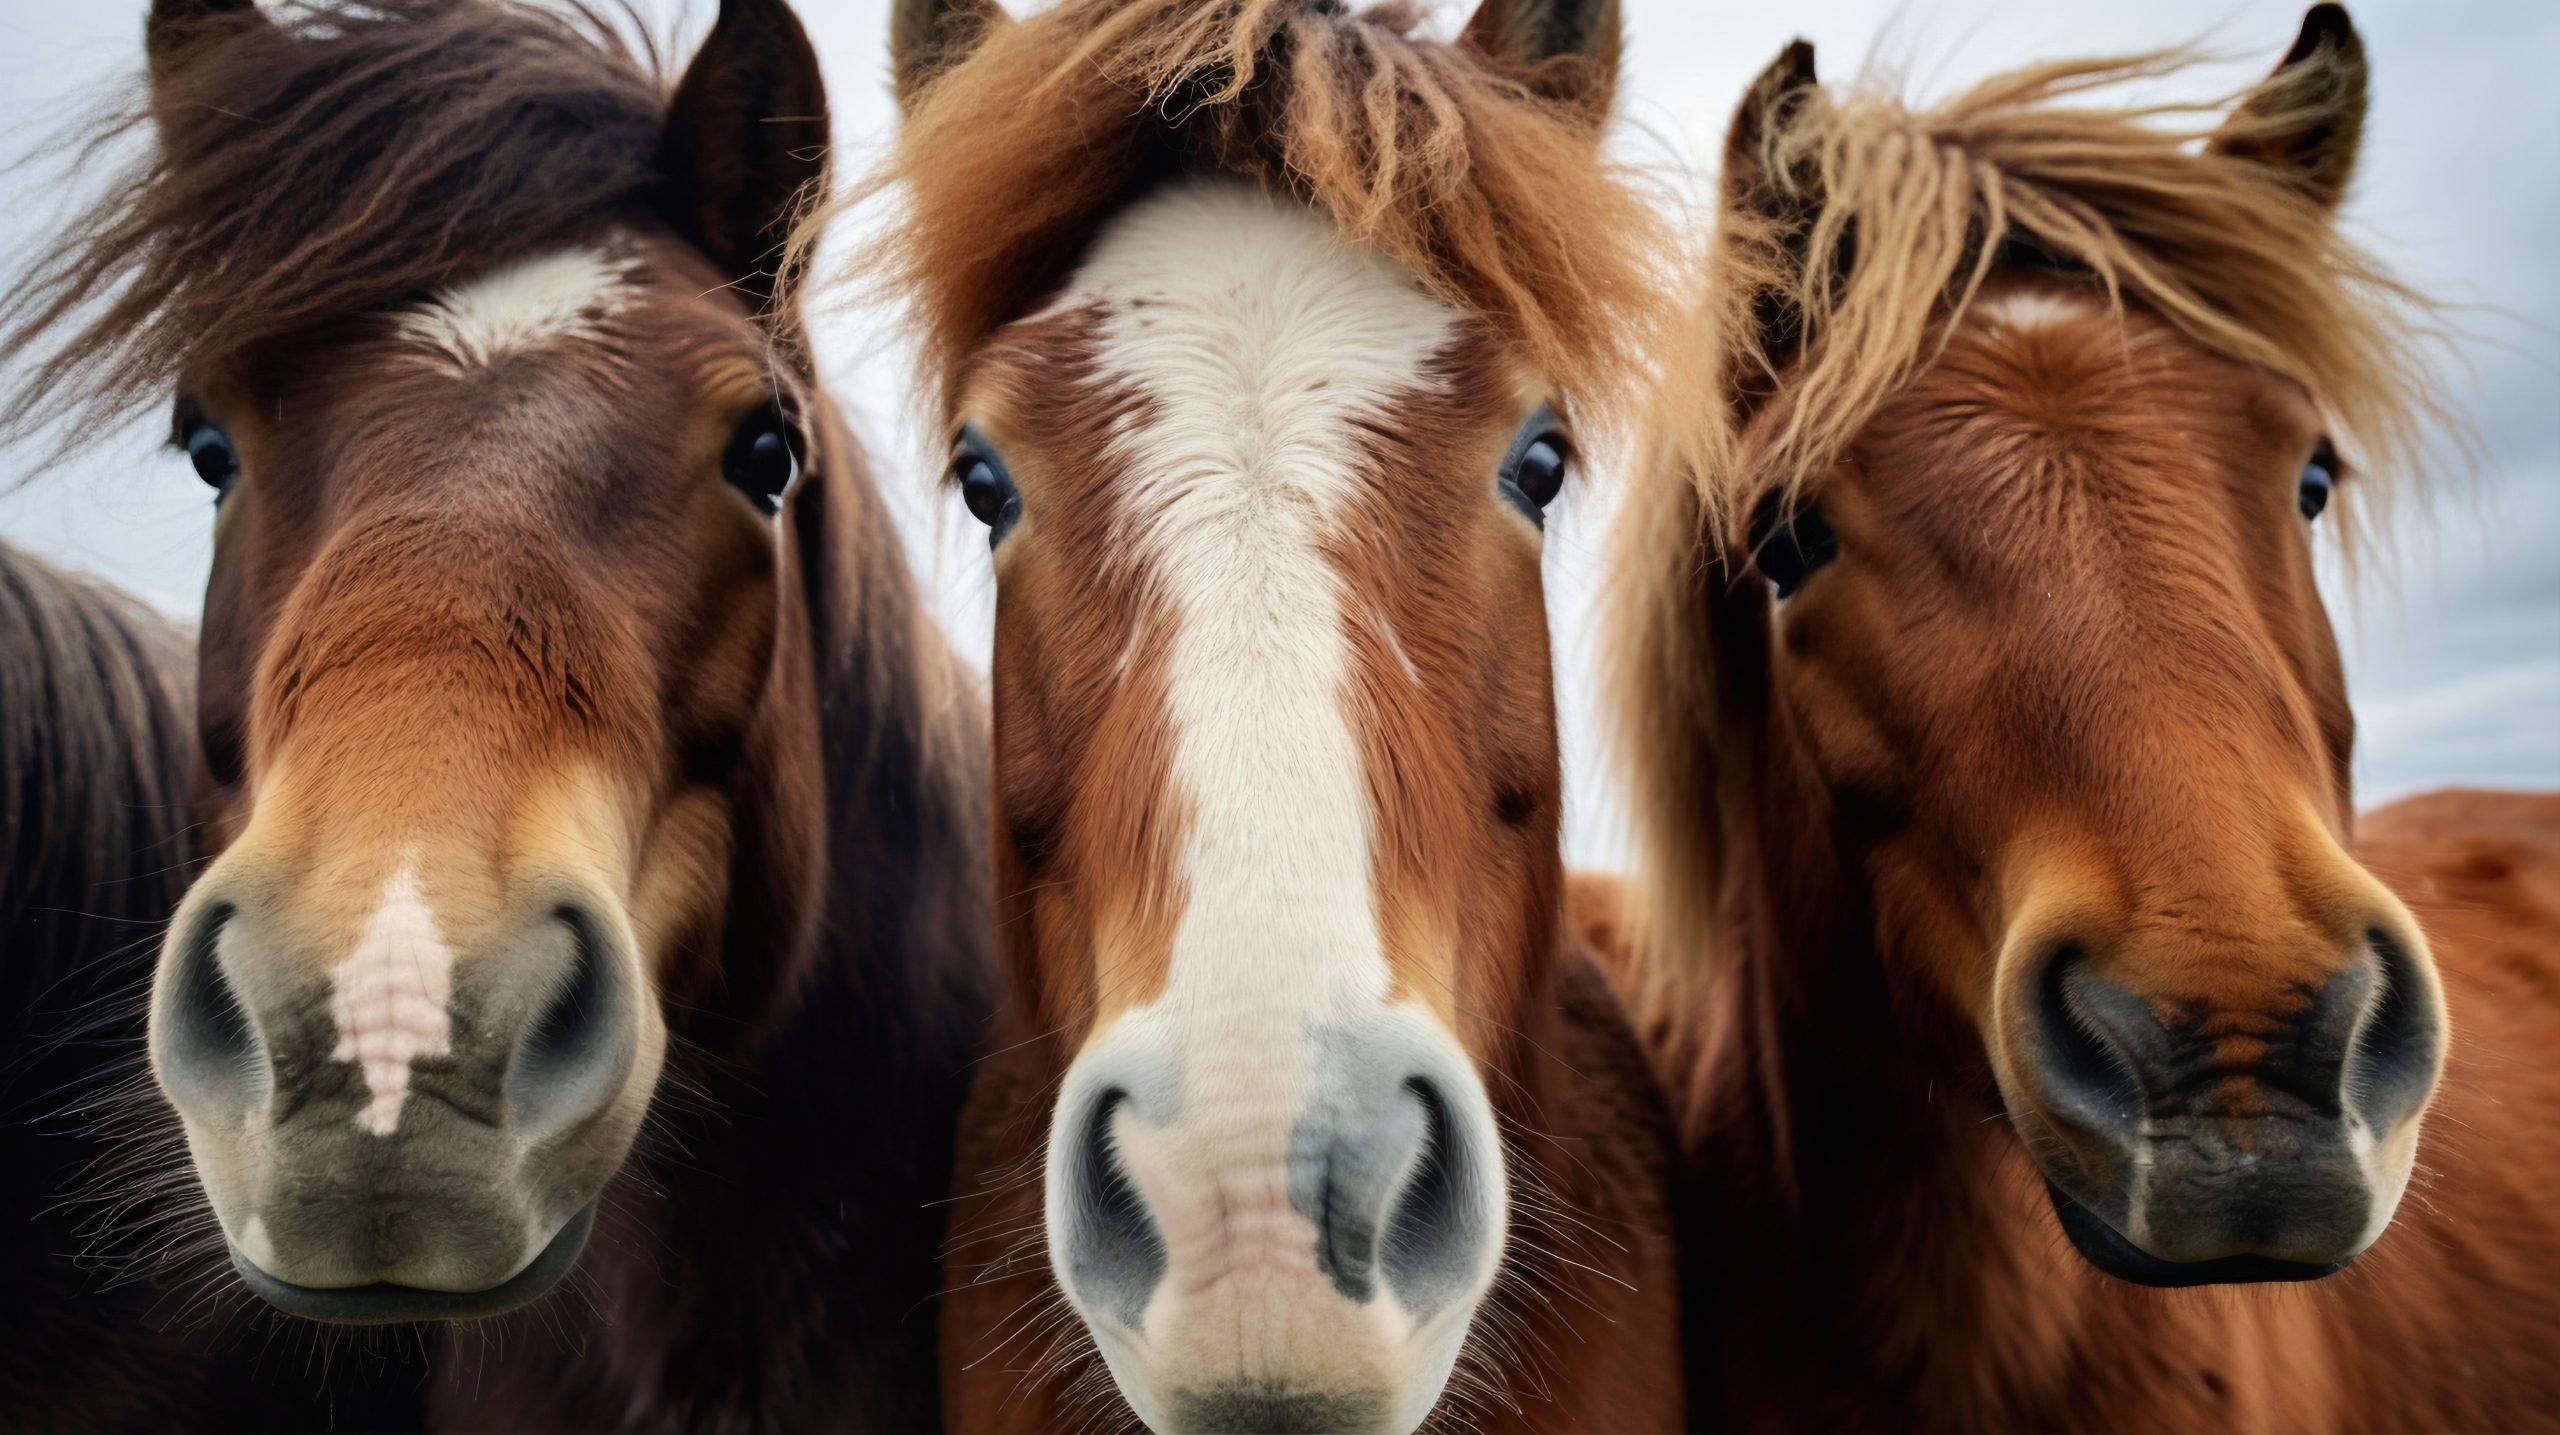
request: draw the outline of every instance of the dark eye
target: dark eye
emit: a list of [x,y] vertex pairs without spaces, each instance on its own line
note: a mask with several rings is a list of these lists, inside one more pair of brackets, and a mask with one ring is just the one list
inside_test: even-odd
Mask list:
[[1502,495],[1529,518],[1543,526],[1543,512],[1560,495],[1570,470],[1571,446],[1551,408],[1543,407],[1522,426],[1506,458],[1498,486]]
[[1022,510],[1021,498],[1008,474],[973,431],[964,434],[962,446],[953,458],[952,473],[967,508],[976,519],[990,528],[990,549],[996,547],[1018,521]]
[[782,496],[799,473],[801,440],[778,404],[769,404],[745,420],[735,432],[723,457],[723,477],[767,515],[777,513]]
[[227,435],[211,421],[200,417],[193,417],[184,421],[179,439],[199,477],[216,492],[217,499],[226,494],[239,474],[241,465],[236,449]]
[[2297,499],[2300,510],[2306,519],[2316,519],[2328,504],[2336,479],[2338,460],[2334,450],[2324,438],[2302,469],[2299,477]]
[[1762,505],[1749,534],[1753,564],[1781,599],[1793,595],[1809,577],[1839,554],[1837,534],[1810,503],[1792,507],[1784,494],[1772,494]]

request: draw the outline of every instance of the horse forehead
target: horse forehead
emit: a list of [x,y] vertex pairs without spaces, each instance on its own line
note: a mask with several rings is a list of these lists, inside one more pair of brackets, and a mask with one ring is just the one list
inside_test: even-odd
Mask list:
[[491,366],[511,356],[564,343],[604,338],[613,319],[637,302],[640,262],[627,243],[605,239],[539,252],[500,264],[447,286],[395,318],[395,333],[441,368],[457,374]]

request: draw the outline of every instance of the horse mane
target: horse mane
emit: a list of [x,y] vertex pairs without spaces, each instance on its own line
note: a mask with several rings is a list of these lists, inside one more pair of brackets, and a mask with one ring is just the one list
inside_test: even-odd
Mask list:
[[114,928],[120,942],[165,921],[189,875],[188,785],[194,752],[192,640],[183,630],[112,587],[63,572],[0,543],[0,778],[0,949],[8,952],[0,990],[29,997],[99,950],[77,937],[94,924]]
[[[1696,481],[1711,521],[1733,524],[1738,503],[1772,485],[1794,496],[1840,456],[1891,395],[1932,359],[1983,282],[2005,260],[2087,277],[2116,306],[2139,303],[2211,351],[2301,383],[2363,476],[2410,471],[2434,431],[2459,429],[2428,389],[2424,354],[2444,340],[2435,305],[2344,234],[2299,170],[2202,147],[2271,144],[2327,117],[2306,103],[2199,103],[2116,105],[2082,102],[2091,92],[2176,78],[2201,61],[2192,51],[2168,51],[2124,58],[2059,61],[2002,73],[1935,107],[1913,108],[1876,81],[1815,88],[1768,123],[1748,152],[1782,208],[1801,207],[1804,222],[1774,220],[1726,197],[1716,243],[1696,289],[1691,331],[1656,398],[1653,427]],[[1747,460],[1741,442],[1752,409],[1713,401],[1753,387],[1776,392],[1778,410]],[[1780,316],[1783,353],[1771,347],[1769,315]]]
[[186,363],[211,344],[235,354],[339,318],[402,306],[473,269],[561,241],[609,216],[639,213],[655,195],[654,160],[667,93],[653,53],[636,53],[595,10],[548,11],[511,0],[311,0],[268,18],[254,7],[216,12],[154,37],[153,84],[125,98],[77,154],[85,164],[153,130],[157,134],[0,297],[0,360],[20,364],[0,438],[73,418],[108,421],[164,395]]
[[2115,308],[2138,303],[2209,350],[2300,382],[2362,477],[2410,472],[2436,432],[2464,439],[2458,422],[2428,390],[2425,357],[2443,342],[2435,305],[2345,236],[2299,171],[2203,148],[2301,132],[2309,110],[2281,103],[2106,106],[2086,99],[2094,91],[2179,77],[2200,57],[2176,52],[2050,63],[2001,74],[1934,108],[1912,108],[1878,82],[1808,88],[1797,103],[1771,108],[1728,168],[1757,170],[1746,185],[1728,173],[1715,237],[1650,406],[1637,484],[1659,487],[1634,503],[1646,522],[1621,526],[1610,630],[1615,749],[1626,773],[1643,870],[1627,925],[1647,953],[1639,1005],[1652,1023],[1691,1024],[1697,983],[1736,954],[1702,952],[1758,879],[1747,864],[1788,865],[1744,803],[1778,756],[1761,750],[1744,709],[1767,698],[1732,648],[1766,641],[1766,613],[1735,604],[1726,556],[1743,548],[1752,504],[1771,491],[1792,502],[1817,484],[1897,390],[1932,362],[1984,281],[2004,262],[2083,278]]
[[1532,88],[1537,69],[1501,63],[1472,45],[1418,37],[1419,7],[1401,4],[1358,14],[1331,0],[1070,0],[1034,17],[989,25],[975,49],[914,97],[893,154],[850,196],[855,206],[895,189],[906,197],[867,267],[909,302],[922,335],[926,374],[947,394],[963,358],[1002,322],[1032,309],[1069,274],[1094,232],[1120,207],[1160,179],[1187,172],[1230,173],[1331,216],[1346,241],[1397,260],[1439,297],[1492,323],[1602,418],[1633,396],[1662,324],[1655,214],[1623,174],[1597,157],[1598,119]]

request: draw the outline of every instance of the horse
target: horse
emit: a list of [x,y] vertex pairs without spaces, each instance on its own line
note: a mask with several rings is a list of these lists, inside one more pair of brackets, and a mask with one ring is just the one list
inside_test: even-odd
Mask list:
[[959,498],[987,528],[994,582],[993,865],[1006,1008],[962,1120],[945,1323],[946,1410],[956,1430],[1330,1431],[1672,1429],[1681,1420],[1663,1106],[1622,1011],[1560,924],[1559,764],[1539,565],[1545,514],[1638,372],[1660,302],[1660,226],[1640,193],[1597,156],[1620,44],[1616,5],[1492,1],[1451,41],[1313,0],[1075,0],[1019,21],[988,0],[912,0],[892,17],[902,124],[893,153],[847,203],[896,202],[869,272],[911,307]]
[[431,1417],[442,1426],[722,1430],[937,1424],[935,1289],[956,1111],[992,1004],[993,942],[985,895],[983,692],[930,622],[852,433],[816,383],[779,246],[804,192],[824,184],[827,100],[805,35],[781,0],[730,0],[671,90],[602,23],[497,0],[372,0],[269,14],[243,0],[158,0],[147,30],[154,153],[59,242],[14,298],[11,352],[42,348],[16,412],[86,394],[85,418],[174,390],[173,439],[216,495],[194,726],[207,866],[176,907],[150,992],[149,1054],[242,1287],[287,1314],[334,1324],[436,1323]]
[[2223,110],[2115,110],[2081,97],[2110,84],[2175,77],[2183,56],[2051,64],[1999,77],[1932,110],[1818,81],[1810,45],[1790,46],[1741,101],[1724,152],[1718,229],[1615,546],[1611,683],[1644,858],[1621,906],[1599,902],[1680,1122],[1690,1371],[1701,1420],[1738,1429],[2548,1429],[2560,1411],[2560,1218],[2539,1194],[2560,1157],[2560,799],[2433,797],[2356,822],[2349,777],[2354,722],[2312,569],[2317,529],[2349,518],[2440,429],[2421,354],[2443,330],[2433,308],[2338,232],[2366,110],[2365,50],[2343,10],[2320,5],[2271,75]]

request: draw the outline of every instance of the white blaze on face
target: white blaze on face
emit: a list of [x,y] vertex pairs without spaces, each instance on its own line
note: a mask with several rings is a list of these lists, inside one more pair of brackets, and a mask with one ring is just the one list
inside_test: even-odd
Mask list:
[[503,357],[569,339],[593,338],[620,306],[630,275],[629,265],[590,248],[574,248],[514,261],[445,289],[396,320],[402,337],[431,349],[446,369],[457,375],[470,367],[485,367]]
[[[1355,601],[1325,550],[1371,499],[1366,434],[1396,421],[1401,404],[1446,382],[1433,366],[1460,320],[1391,261],[1347,247],[1328,220],[1225,179],[1174,186],[1134,206],[1098,240],[1060,305],[1101,311],[1096,367],[1145,406],[1114,434],[1116,552],[1171,622],[1165,670],[1172,798],[1187,820],[1175,875],[1182,891],[1164,992],[1099,1033],[1071,1070],[1057,1110],[1066,1122],[1100,1089],[1126,1089],[1112,1137],[1163,1241],[1168,1280],[1132,1330],[1125,1311],[1096,1312],[1102,1349],[1133,1401],[1152,1399],[1129,1338],[1146,1343],[1145,1365],[1208,1379],[1284,1370],[1292,1380],[1375,1382],[1382,1359],[1401,1363],[1399,1385],[1427,1409],[1467,1324],[1465,1307],[1417,1320],[1392,1296],[1356,1304],[1316,1270],[1316,1229],[1291,1191],[1292,1139],[1317,1097],[1323,1032],[1397,1032],[1432,1050],[1462,1120],[1491,1124],[1464,1051],[1416,1004],[1396,1001],[1373,889],[1375,828],[1362,737],[1346,704],[1354,656],[1345,623]],[[1052,1175],[1052,1230],[1072,1224],[1068,1183]]]
[[395,1132],[408,1090],[412,1063],[419,1056],[442,1056],[450,1052],[453,950],[444,942],[432,911],[425,905],[413,864],[404,864],[386,885],[351,954],[333,970],[329,1009],[338,1034],[332,1058],[359,1063],[371,1097],[357,1124],[379,1137]]
[[1257,1086],[1291,1074],[1261,1065],[1275,1041],[1290,1048],[1310,1017],[1384,1001],[1390,982],[1371,887],[1373,821],[1360,742],[1343,704],[1350,659],[1342,583],[1322,548],[1335,526],[1353,521],[1364,482],[1360,423],[1392,423],[1398,396],[1436,385],[1427,365],[1452,336],[1456,317],[1389,260],[1347,248],[1324,218],[1222,179],[1177,187],[1141,203],[1101,239],[1066,299],[1106,306],[1098,368],[1147,400],[1148,411],[1116,437],[1127,478],[1117,494],[1122,534],[1174,619],[1167,673],[1175,784],[1190,817],[1183,863],[1188,900],[1174,937],[1167,1005],[1185,1013],[1199,1058],[1229,1052]]

